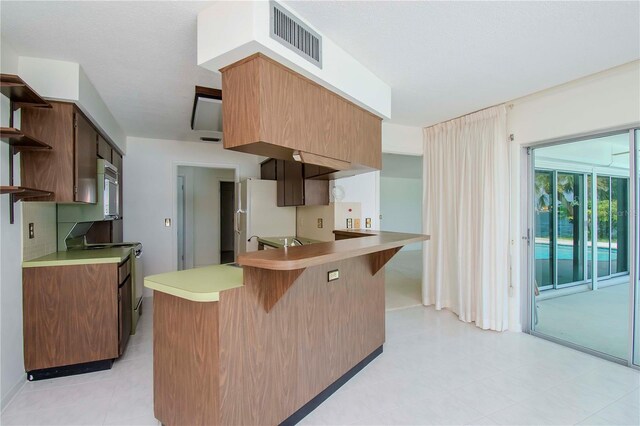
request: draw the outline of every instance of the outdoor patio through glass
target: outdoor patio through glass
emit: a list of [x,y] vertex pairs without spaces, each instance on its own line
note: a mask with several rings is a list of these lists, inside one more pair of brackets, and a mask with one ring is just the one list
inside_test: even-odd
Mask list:
[[633,195],[637,189],[635,184],[636,168],[632,166],[633,142],[630,131],[551,145],[533,149],[531,176],[531,208],[532,218],[530,249],[533,269],[531,274],[532,302],[531,333],[623,362],[629,360],[631,336],[631,291],[636,285],[631,279],[637,269],[631,261],[638,239],[635,231],[638,227],[633,215],[638,197]]

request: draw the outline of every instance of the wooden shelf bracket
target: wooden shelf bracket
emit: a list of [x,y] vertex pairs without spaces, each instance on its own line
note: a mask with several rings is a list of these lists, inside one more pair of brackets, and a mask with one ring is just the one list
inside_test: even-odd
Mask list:
[[0,186],[0,194],[9,194],[10,198],[10,224],[14,224],[14,207],[15,203],[24,199],[36,197],[49,196],[53,194],[50,192],[36,189],[17,186]]
[[1,73],[0,78],[0,92],[10,100],[10,106],[9,127],[0,127],[0,139],[9,144],[9,163],[8,167],[9,177],[9,186],[1,186],[0,194],[10,194],[10,209],[9,216],[11,225],[15,222],[14,211],[15,203],[21,200],[34,197],[49,196],[52,192],[18,186],[14,186],[14,156],[21,151],[34,150],[52,150],[51,146],[35,138],[25,134],[21,130],[14,127],[14,111],[21,108],[33,107],[38,108],[52,108],[51,104],[45,100],[17,75]]
[[270,312],[271,310],[284,295],[306,268],[293,270],[273,270],[251,267],[244,267],[244,282],[249,288],[254,295],[258,297],[266,312]]

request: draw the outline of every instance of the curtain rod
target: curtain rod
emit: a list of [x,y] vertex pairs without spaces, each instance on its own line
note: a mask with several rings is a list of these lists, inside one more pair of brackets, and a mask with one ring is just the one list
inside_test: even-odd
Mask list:
[[429,126],[423,127],[423,129],[427,129],[433,127],[437,125],[446,123],[452,121],[457,120],[466,116],[470,115],[489,109],[502,105],[504,105],[509,108],[513,108],[513,103],[509,103],[509,104],[502,102],[504,103],[500,103],[487,107],[483,108],[467,113],[464,114],[457,117],[446,120]]

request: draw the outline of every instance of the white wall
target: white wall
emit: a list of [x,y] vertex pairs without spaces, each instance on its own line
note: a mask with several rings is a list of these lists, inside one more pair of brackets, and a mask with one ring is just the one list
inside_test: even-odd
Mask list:
[[507,122],[508,133],[513,134],[518,145],[530,145],[543,142],[580,136],[625,127],[632,127],[640,124],[640,60],[630,63],[521,98],[509,102]]
[[[374,74],[328,38],[323,36],[322,52],[323,60],[321,69],[270,37],[269,33],[270,11],[270,1],[247,1],[245,2],[219,2],[204,10],[198,16],[198,64],[215,72],[224,67],[257,52],[261,52],[323,86],[335,92],[383,118],[391,118],[391,87]],[[304,20],[299,19],[319,33],[316,29]],[[290,7],[280,2],[281,6],[291,11]]]
[[[4,408],[26,379],[23,360],[22,301],[22,289],[21,260],[22,256],[21,237],[22,224],[21,217],[21,203],[17,203],[15,209],[15,224],[9,224],[9,196],[3,194],[0,198],[0,379],[1,407]],[[18,56],[11,46],[4,40],[0,40],[1,48],[0,68],[3,73],[18,74]],[[7,165],[9,161],[9,153],[8,144],[0,142],[0,185],[8,185]],[[8,126],[9,116],[9,100],[5,97],[0,95],[0,121],[2,126]],[[14,174],[16,178],[14,184],[18,185],[20,180],[19,159],[16,155]]]
[[[301,206],[296,208],[296,236],[322,241],[334,241],[334,236],[333,231],[335,228],[334,202],[328,205],[312,206]],[[323,228],[317,228],[318,219],[322,219],[323,224]]]
[[[418,234],[422,234],[422,202],[423,198],[422,189],[423,188],[422,179],[390,177],[381,176],[380,181],[380,206],[382,218],[381,223],[381,230],[395,232],[402,232]],[[416,243],[405,246],[402,250],[421,250],[423,243]]]
[[526,260],[527,246],[520,237],[526,235],[526,208],[524,190],[526,183],[525,151],[522,147],[553,141],[600,133],[615,129],[627,128],[640,125],[640,60],[555,87],[512,101],[507,116],[507,131],[514,136],[511,155],[511,255],[512,269],[511,280],[513,288],[510,295],[510,324],[520,324],[522,315],[525,311],[522,288],[526,287]]
[[414,126],[407,126],[382,122],[382,152],[392,154],[412,155],[419,156],[423,155],[424,150],[423,135],[423,128]]
[[235,181],[235,169],[216,169],[201,167],[178,166],[178,174],[185,177],[185,204],[186,208],[185,227],[185,267],[199,267],[220,263],[220,181]]
[[354,176],[342,178],[331,181],[330,187],[339,186],[344,189],[345,197],[341,200],[334,200],[332,193],[329,201],[356,202],[361,204],[361,212],[363,219],[361,226],[365,227],[364,219],[368,218],[372,219],[372,229],[378,230],[380,225],[379,217],[380,213],[380,193],[379,188],[380,172],[370,172]]
[[124,238],[128,241],[141,241],[144,246],[144,261],[145,275],[150,275],[177,270],[177,227],[173,226],[169,228],[164,226],[164,218],[171,218],[174,224],[177,216],[177,194],[176,179],[178,166],[183,165],[237,169],[239,178],[259,177],[259,162],[262,158],[257,156],[225,150],[218,144],[137,138],[129,137],[127,141],[127,154],[124,158],[125,177],[124,182]]
[[78,63],[48,59],[19,56],[19,75],[35,90],[43,97],[53,99],[74,102],[93,122],[107,136],[124,152],[126,152],[126,137],[124,132],[116,121],[99,94]]

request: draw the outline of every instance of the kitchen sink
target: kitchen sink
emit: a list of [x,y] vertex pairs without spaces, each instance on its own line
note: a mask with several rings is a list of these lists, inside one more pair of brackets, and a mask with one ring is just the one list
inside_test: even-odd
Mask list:
[[128,247],[133,247],[139,244],[137,243],[109,243],[107,244],[89,244],[82,247],[83,250],[93,250],[109,248]]

